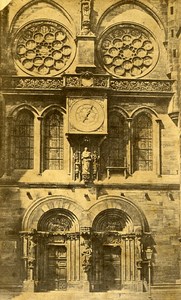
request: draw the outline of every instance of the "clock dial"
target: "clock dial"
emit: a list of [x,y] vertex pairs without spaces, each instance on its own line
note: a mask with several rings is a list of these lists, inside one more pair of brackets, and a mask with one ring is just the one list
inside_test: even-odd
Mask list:
[[90,125],[90,124],[95,122],[99,116],[99,114],[95,106],[90,104],[86,104],[82,106],[80,106],[77,110],[76,115],[77,121],[79,121],[85,124],[86,126],[86,124]]
[[75,102],[73,104],[70,111],[70,122],[73,126],[75,128],[80,131],[86,132],[95,131],[103,124],[104,120],[104,116],[105,116],[103,107],[97,101],[90,99],[87,99],[83,100],[78,100]]

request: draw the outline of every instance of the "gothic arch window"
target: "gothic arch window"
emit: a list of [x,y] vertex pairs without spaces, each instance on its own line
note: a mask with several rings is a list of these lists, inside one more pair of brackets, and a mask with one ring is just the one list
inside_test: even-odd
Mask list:
[[14,155],[14,168],[17,169],[33,169],[34,167],[34,116],[32,112],[25,109],[18,113],[16,119],[14,123],[13,134],[14,141],[13,146],[15,148]]
[[44,159],[43,163],[44,165],[44,169],[59,170],[63,169],[64,144],[63,139],[63,115],[57,110],[55,110],[47,114],[44,120],[44,129],[43,127],[44,135]]
[[109,116],[108,131],[108,137],[103,143],[101,149],[101,157],[102,161],[101,164],[103,168],[103,170],[106,166],[115,167],[122,167],[125,165],[126,159],[126,148],[128,136],[127,125],[125,118],[118,112],[111,112]]
[[152,120],[150,115],[146,113],[142,113],[137,116],[136,116],[134,120],[133,135],[133,163],[134,171],[152,171],[153,169],[153,128]]

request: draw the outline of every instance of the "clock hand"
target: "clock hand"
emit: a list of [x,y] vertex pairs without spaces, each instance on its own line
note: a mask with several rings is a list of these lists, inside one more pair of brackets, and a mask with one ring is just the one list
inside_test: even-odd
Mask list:
[[86,121],[93,108],[93,104],[87,113],[84,119],[83,118],[83,123]]

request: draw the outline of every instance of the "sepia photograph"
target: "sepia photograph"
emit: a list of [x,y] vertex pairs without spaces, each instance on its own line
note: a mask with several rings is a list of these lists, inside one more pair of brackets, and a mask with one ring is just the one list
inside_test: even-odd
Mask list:
[[181,93],[181,0],[0,0],[0,300],[181,300],[181,175],[180,171],[181,159],[180,119]]

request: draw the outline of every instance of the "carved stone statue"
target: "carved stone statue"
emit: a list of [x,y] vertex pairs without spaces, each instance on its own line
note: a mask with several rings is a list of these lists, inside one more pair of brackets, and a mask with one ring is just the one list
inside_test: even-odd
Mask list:
[[82,0],[81,3],[82,22],[82,26],[81,26],[82,28],[81,33],[86,35],[88,34],[92,34],[91,30],[90,29],[90,23],[91,7],[91,0]]
[[92,251],[91,247],[86,242],[85,249],[82,253],[82,265],[86,273],[87,272],[88,272],[90,268],[91,265]]
[[85,147],[83,152],[82,153],[81,157],[82,161],[82,179],[85,181],[89,181],[91,176],[91,163],[92,159],[91,152],[87,150],[89,149],[86,147]]
[[35,249],[36,245],[33,239],[33,236],[29,236],[28,241],[28,257],[30,260],[35,259]]

